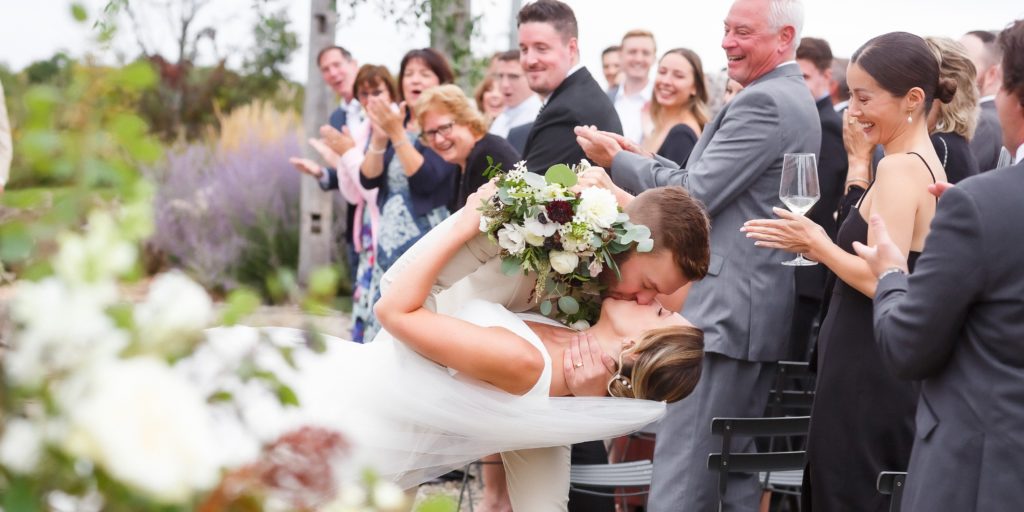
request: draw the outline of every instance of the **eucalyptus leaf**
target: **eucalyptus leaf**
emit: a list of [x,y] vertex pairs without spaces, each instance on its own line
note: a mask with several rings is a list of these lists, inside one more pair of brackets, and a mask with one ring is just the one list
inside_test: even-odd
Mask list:
[[579,312],[580,306],[576,299],[570,296],[563,296],[558,299],[558,308],[564,313],[569,315],[573,315]]
[[544,177],[547,183],[555,184],[559,184],[567,188],[575,186],[579,180],[570,167],[564,164],[557,164],[550,167],[546,172]]
[[528,172],[523,177],[524,181],[531,187],[537,189],[543,189],[547,183],[544,177],[534,173]]
[[645,253],[653,251],[653,239],[648,238],[637,243],[636,249],[638,253]]
[[513,257],[509,257],[502,260],[501,266],[503,274],[510,276],[514,276],[518,275],[521,271],[522,260]]
[[553,307],[551,301],[546,300],[541,303],[539,308],[541,313],[546,316],[550,316]]

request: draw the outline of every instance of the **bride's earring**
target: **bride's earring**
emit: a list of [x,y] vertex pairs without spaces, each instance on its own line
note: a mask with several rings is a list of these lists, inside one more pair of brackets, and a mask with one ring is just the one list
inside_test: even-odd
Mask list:
[[910,124],[912,124],[913,120],[912,121],[912,116],[909,112],[907,118],[907,123]]

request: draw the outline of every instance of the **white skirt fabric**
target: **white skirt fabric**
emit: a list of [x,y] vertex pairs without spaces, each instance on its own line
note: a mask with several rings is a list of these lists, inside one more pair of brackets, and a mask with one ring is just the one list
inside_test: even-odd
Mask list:
[[[327,350],[321,354],[307,348],[307,333],[297,329],[236,327],[209,329],[208,343],[180,367],[209,391],[226,389],[243,405],[241,422],[228,419],[232,414],[222,413],[217,423],[224,439],[225,460],[231,463],[254,456],[258,445],[304,424],[338,430],[353,447],[352,456],[343,466],[357,472],[370,467],[380,476],[407,489],[489,454],[611,438],[632,432],[660,418],[665,413],[665,403],[621,398],[549,398],[551,362],[541,342],[519,317],[496,304],[474,301],[457,316],[479,325],[505,327],[528,340],[545,355],[546,367],[534,388],[523,396],[513,395],[479,381],[462,376],[425,358],[382,330],[372,343],[363,345],[325,336]],[[297,393],[298,407],[282,407],[263,384],[221,378],[239,363],[239,354],[255,355],[256,366],[271,371]],[[266,336],[289,354],[258,344],[259,336]],[[244,442],[246,434],[256,441]]]

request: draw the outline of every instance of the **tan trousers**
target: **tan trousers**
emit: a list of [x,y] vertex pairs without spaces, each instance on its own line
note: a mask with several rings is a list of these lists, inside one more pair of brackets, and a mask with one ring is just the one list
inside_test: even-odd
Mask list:
[[515,512],[566,512],[568,503],[570,464],[571,466],[571,451],[570,446],[552,447],[501,453],[506,473],[506,478],[512,507]]

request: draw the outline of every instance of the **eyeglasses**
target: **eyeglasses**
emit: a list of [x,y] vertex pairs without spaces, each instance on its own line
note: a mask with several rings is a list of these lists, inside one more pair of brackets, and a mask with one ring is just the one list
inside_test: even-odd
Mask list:
[[430,144],[435,140],[436,136],[447,137],[451,134],[454,124],[454,122],[450,122],[439,126],[435,129],[427,130],[421,133],[420,138],[421,141],[426,144]]

